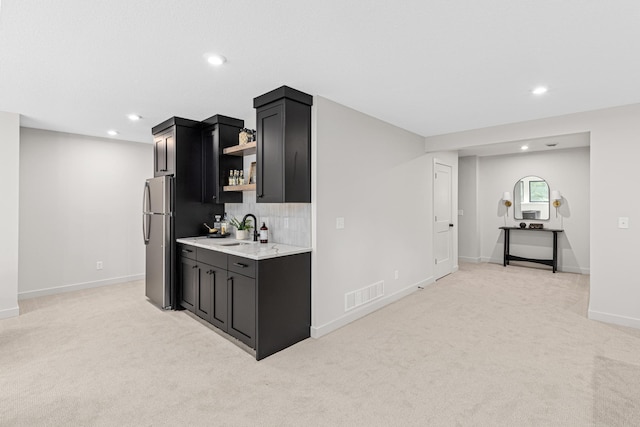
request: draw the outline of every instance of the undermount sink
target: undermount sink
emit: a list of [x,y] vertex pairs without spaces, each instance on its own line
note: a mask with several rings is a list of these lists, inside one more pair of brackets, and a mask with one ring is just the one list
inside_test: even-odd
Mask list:
[[232,242],[228,243],[223,243],[217,244],[220,246],[237,246],[246,245],[249,243]]

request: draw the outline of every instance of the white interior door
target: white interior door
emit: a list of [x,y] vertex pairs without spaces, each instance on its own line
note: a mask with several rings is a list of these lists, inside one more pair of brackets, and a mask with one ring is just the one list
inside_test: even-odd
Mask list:
[[436,280],[452,272],[453,266],[453,224],[452,211],[452,166],[440,163],[436,160],[434,163],[434,190],[433,195],[434,217],[434,237],[435,273]]

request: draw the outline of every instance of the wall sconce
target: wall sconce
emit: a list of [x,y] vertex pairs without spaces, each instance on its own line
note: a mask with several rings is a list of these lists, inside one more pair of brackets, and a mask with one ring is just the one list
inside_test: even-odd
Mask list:
[[552,203],[556,210],[556,219],[558,216],[558,209],[561,205],[561,202],[562,198],[561,193],[557,190],[553,190],[551,193],[551,197]]
[[504,192],[502,199],[506,208],[506,215],[508,218],[508,213],[509,207],[513,206],[512,205],[512,198],[510,192]]

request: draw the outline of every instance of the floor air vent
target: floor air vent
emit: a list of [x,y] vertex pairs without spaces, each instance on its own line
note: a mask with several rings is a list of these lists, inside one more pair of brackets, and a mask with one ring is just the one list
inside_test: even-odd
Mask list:
[[361,289],[354,291],[345,294],[345,311],[348,311],[357,307],[364,304],[381,297],[384,295],[384,281],[380,281]]

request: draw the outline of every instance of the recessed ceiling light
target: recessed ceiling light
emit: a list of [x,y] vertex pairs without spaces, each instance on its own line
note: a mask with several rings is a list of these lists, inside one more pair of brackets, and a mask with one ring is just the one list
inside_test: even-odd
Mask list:
[[548,90],[548,88],[544,86],[538,86],[532,90],[532,93],[535,95],[540,95],[545,94]]
[[132,121],[137,121],[141,119],[141,116],[140,116],[136,114],[129,114],[127,117]]
[[522,147],[521,145],[521,150],[527,150],[529,147],[527,145],[523,145]]
[[111,136],[117,136],[119,133],[115,130],[110,130],[106,132]]
[[226,61],[226,59],[224,56],[217,54],[208,54],[210,55],[206,55],[207,59],[207,60],[211,65],[215,66],[219,66],[223,65]]

